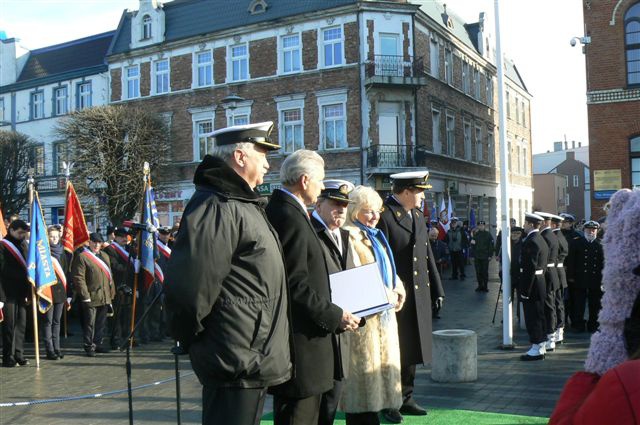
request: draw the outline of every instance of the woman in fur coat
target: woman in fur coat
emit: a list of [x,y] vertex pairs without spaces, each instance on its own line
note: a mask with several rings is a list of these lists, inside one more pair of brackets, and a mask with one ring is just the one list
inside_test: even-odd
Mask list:
[[[396,317],[393,309],[367,317],[366,326],[360,328],[351,335],[350,366],[350,374],[344,385],[342,400],[342,410],[346,412],[346,421],[348,425],[379,425],[378,411],[389,408],[398,409],[402,404],[399,343]],[[356,267],[372,263],[377,261],[387,290],[390,302],[395,304],[395,310],[399,311],[402,307],[405,296],[403,284],[395,273],[393,257],[384,234],[375,227],[380,217],[383,202],[379,195],[370,187],[359,186],[348,196],[352,202],[348,208],[346,225],[342,228],[349,231],[350,243]]]

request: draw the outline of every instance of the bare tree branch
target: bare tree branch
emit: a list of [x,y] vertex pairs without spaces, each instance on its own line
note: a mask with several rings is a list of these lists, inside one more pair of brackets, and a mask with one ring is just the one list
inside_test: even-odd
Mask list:
[[0,164],[2,165],[0,171],[0,203],[6,216],[19,212],[28,204],[28,194],[26,189],[28,168],[29,164],[29,149],[32,141],[27,135],[13,131],[0,131]]

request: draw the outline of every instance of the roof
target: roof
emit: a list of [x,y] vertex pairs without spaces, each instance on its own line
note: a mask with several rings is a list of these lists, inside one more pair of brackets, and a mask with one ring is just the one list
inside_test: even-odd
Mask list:
[[[441,1],[427,0],[412,0],[413,3],[420,5],[420,10],[430,17],[442,27],[451,33],[463,43],[476,51],[478,51],[476,44],[473,40],[472,35],[467,30],[468,24],[465,24],[464,20],[455,13],[452,9],[448,8],[445,9],[445,5]],[[451,27],[448,26],[445,18],[449,18],[452,25]],[[477,40],[477,31],[475,37]]]
[[[163,5],[165,16],[165,42],[171,42],[199,35],[256,24],[311,12],[333,8],[357,3],[359,0],[267,0],[268,6],[266,12],[252,15],[248,10],[251,0],[176,0]],[[129,46],[131,39],[131,19],[135,12],[124,11],[112,47],[108,54],[124,53],[130,50]]]
[[110,44],[115,31],[108,32],[39,49],[34,50],[29,53],[29,57],[17,80],[18,83],[70,72],[105,64],[104,58]]
[[535,154],[532,157],[532,163],[533,173],[536,174],[550,173],[566,160],[566,152],[574,152],[576,160],[583,163],[587,167],[589,167],[589,146],[585,145],[580,147],[569,149],[543,153]]

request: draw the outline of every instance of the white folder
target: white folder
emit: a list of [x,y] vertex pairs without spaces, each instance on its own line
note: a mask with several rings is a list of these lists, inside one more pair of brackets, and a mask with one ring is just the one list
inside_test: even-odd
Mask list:
[[361,317],[365,317],[395,307],[389,301],[386,290],[377,262],[336,273],[330,275],[330,281],[332,302],[355,315]]

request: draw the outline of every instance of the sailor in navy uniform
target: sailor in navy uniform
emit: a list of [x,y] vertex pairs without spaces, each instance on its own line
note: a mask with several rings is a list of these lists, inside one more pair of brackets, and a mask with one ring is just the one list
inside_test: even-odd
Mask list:
[[553,215],[551,219],[551,225],[553,232],[556,236],[558,241],[558,252],[556,266],[556,270],[560,284],[560,288],[556,292],[555,296],[556,316],[556,330],[554,338],[556,344],[561,344],[564,340],[565,319],[566,315],[564,302],[565,298],[565,293],[567,289],[567,283],[566,272],[564,266],[564,262],[569,253],[569,245],[567,240],[561,230],[561,224],[564,220],[562,216]]

